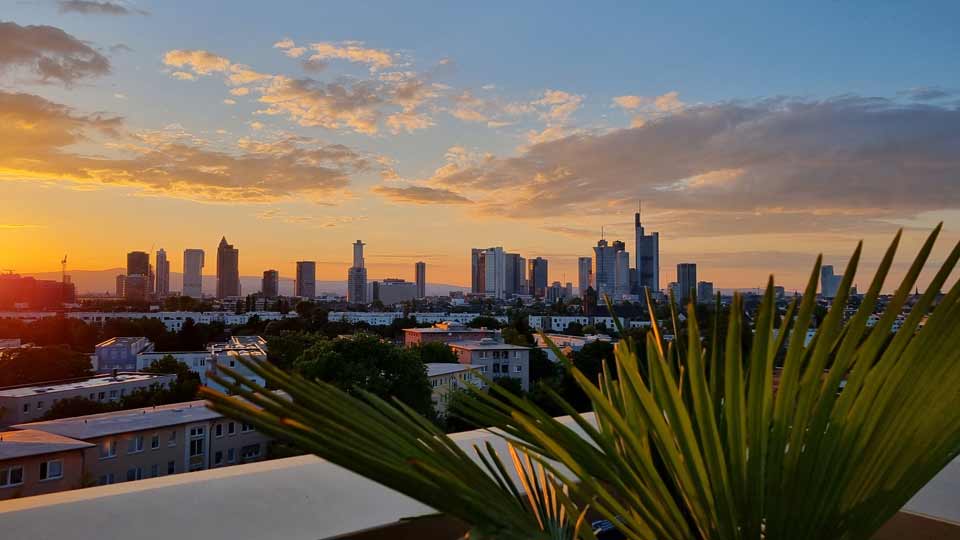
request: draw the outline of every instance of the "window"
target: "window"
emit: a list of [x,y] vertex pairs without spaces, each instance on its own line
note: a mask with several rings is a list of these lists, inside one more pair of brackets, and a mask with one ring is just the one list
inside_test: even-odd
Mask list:
[[248,460],[257,458],[260,456],[261,448],[261,444],[255,444],[251,445],[245,446],[241,449],[241,460]]
[[120,391],[120,395],[121,397],[126,395],[126,389],[121,389]]
[[217,423],[215,426],[215,436],[219,438],[223,436],[223,427],[222,423]]
[[41,481],[58,479],[63,477],[63,465],[62,460],[49,460],[51,461],[41,462],[39,467],[40,473],[39,477]]
[[176,466],[175,461],[172,460],[167,462],[167,474],[175,474],[176,470]]
[[190,457],[200,456],[204,454],[204,439],[201,438],[197,439],[191,439],[190,444],[189,453]]
[[160,438],[159,434],[154,434],[152,435],[151,442],[151,449],[155,450],[159,448],[160,446]]
[[99,476],[98,485],[107,485],[115,483],[115,479],[114,472]]
[[97,399],[100,401],[104,400],[106,395],[105,392],[99,392],[98,395]]
[[177,432],[175,431],[171,431],[168,438],[168,447],[176,446],[177,442]]
[[514,371],[515,373],[519,373],[522,372],[522,367],[521,365],[518,365],[514,366]]
[[159,476],[159,464],[152,464],[151,467],[150,478],[155,478]]
[[241,432],[244,433],[249,432],[254,430],[253,426],[249,424],[245,423],[241,423]]
[[236,363],[235,360],[231,359],[229,362],[229,367],[234,368],[236,367]]
[[43,400],[39,400],[37,404],[37,409],[43,409],[45,405],[45,403]]
[[93,401],[95,399],[95,395],[94,393],[90,393],[88,397],[89,400]]
[[142,479],[142,468],[138,467],[128,469],[126,476],[127,481],[131,481],[138,480]]
[[113,399],[117,398],[118,392],[117,390],[111,390],[110,393],[110,398]]
[[106,459],[115,457],[117,453],[117,446],[116,441],[111,439],[112,440],[106,440],[102,442],[99,451],[99,455],[100,459]]
[[231,421],[227,425],[227,431],[229,435],[233,435],[235,432],[235,423]]
[[223,460],[223,452],[221,451],[216,451],[214,457],[214,465],[218,465],[222,464]]
[[190,428],[190,437],[192,438],[197,437],[201,437],[203,436],[205,432],[205,428],[201,426],[197,426],[199,427],[194,427]]
[[128,446],[127,453],[130,454],[142,452],[144,448],[144,437],[141,435],[136,435],[129,439],[128,440]]
[[13,467],[0,468],[0,488],[10,487],[20,485],[23,483],[23,466],[11,466]]
[[28,413],[30,408],[30,407],[29,403],[24,403],[23,405],[23,409],[22,409],[24,413]]
[[493,373],[500,373],[500,365],[499,363],[495,363],[493,364],[492,365],[493,369]]
[[234,448],[229,448],[227,451],[227,462],[230,463],[235,463],[236,459],[236,455],[235,450]]

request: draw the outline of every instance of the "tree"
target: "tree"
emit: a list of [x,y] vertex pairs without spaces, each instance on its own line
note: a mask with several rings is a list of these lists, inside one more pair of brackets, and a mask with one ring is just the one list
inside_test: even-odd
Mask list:
[[397,347],[374,336],[363,334],[358,334],[349,339],[321,340],[306,350],[294,363],[295,369],[308,378],[325,381],[352,393],[362,389],[387,399],[395,397],[421,414],[432,416],[432,391],[423,363],[413,351]]
[[285,332],[275,335],[268,335],[267,340],[268,360],[275,365],[287,371],[292,369],[296,360],[308,349],[326,338],[321,334],[306,332]]
[[100,402],[79,396],[59,400],[54,403],[41,418],[41,420],[51,420],[109,412],[119,410],[119,404],[115,402]]
[[45,346],[15,349],[0,353],[0,387],[37,383],[42,382],[91,376],[92,372],[90,356],[72,350],[66,346]]
[[[580,350],[573,353],[572,357],[573,365],[592,381],[596,382],[598,376],[602,371],[603,362],[607,361],[609,368],[613,371],[612,375],[615,376],[615,365],[613,361],[614,346],[611,342],[597,340],[584,345]],[[590,401],[568,369],[562,376],[559,384],[558,393],[569,403],[579,411],[588,411],[591,405]]]
[[446,343],[440,342],[428,342],[424,343],[419,343],[409,349],[417,354],[423,364],[432,363],[459,363],[459,359],[455,352]]
[[468,323],[468,326],[472,328],[477,328],[500,329],[501,325],[500,321],[493,317],[489,316],[478,316]]

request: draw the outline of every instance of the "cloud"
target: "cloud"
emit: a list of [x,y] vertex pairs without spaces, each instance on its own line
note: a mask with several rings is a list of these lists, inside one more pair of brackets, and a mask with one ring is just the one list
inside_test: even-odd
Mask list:
[[235,105],[237,102],[235,100],[228,98],[223,100],[223,103],[227,105]]
[[[842,224],[930,210],[960,208],[960,184],[955,176],[960,168],[960,111],[946,107],[901,104],[889,99],[845,96],[826,100],[777,99],[689,106],[650,120],[642,127],[597,133],[585,132],[530,146],[514,157],[475,156],[447,164],[421,183],[454,192],[475,201],[483,214],[536,219],[553,216],[601,216],[628,210],[640,198],[657,210],[694,213],[700,227],[719,214],[730,216],[729,227],[744,231],[778,219],[797,227],[837,228]],[[677,102],[668,96],[660,105],[673,108]]]
[[[345,129],[369,135],[377,134],[383,125],[394,134],[428,128],[435,124],[422,106],[437,97],[436,89],[418,74],[411,72],[387,72],[368,80],[345,79],[331,82],[323,82],[308,78],[294,78],[282,75],[260,73],[243,64],[234,63],[222,56],[205,50],[171,50],[164,55],[164,65],[184,70],[172,72],[171,76],[189,81],[199,76],[221,74],[228,86],[237,86],[229,91],[233,96],[247,95],[255,91],[258,95],[257,101],[265,106],[257,114],[285,116],[302,127],[322,127],[333,130]],[[288,51],[293,45],[292,40],[282,40],[274,46]]]
[[565,137],[576,131],[569,127],[570,118],[580,107],[583,101],[583,96],[578,95],[559,90],[551,90],[547,89],[540,98],[532,102],[532,106],[539,110],[540,117],[547,125],[540,131],[532,130],[527,133],[527,139],[530,144],[539,144]]
[[105,75],[110,72],[110,63],[106,57],[82,41],[58,28],[50,26],[21,26],[12,22],[0,22],[0,75],[8,71],[29,73],[43,83],[58,82],[68,86],[81,80]]
[[953,97],[959,94],[955,91],[946,89],[939,87],[916,87],[904,91],[898,92],[898,95],[917,101],[923,102],[930,101],[936,101]]
[[[232,146],[213,148],[201,139],[172,124],[163,130],[129,133],[124,130],[122,119],[98,114],[85,115],[35,95],[0,92],[0,141],[0,179],[27,181],[67,181],[76,185],[129,186],[151,195],[160,195],[210,202],[265,202],[297,199],[329,204],[344,198],[352,176],[372,169],[374,160],[343,145],[331,144],[309,137],[286,136],[263,139],[242,139]],[[104,146],[120,157],[89,156],[72,151],[71,146],[81,142],[98,142],[102,139]]]
[[394,187],[382,185],[371,187],[371,191],[391,201],[408,204],[419,204],[423,205],[432,204],[469,204],[471,201],[465,197],[449,190],[443,189],[420,186]]
[[337,43],[325,42],[310,44],[309,48],[314,52],[309,60],[322,60],[338,59],[356,63],[362,63],[368,65],[371,70],[382,70],[395,65],[394,54],[389,51],[364,47],[363,42],[355,41],[346,41]]
[[649,120],[680,111],[686,106],[680,99],[678,91],[671,91],[659,96],[650,97],[635,95],[626,95],[613,97],[613,105],[635,114],[631,119],[631,127],[643,127]]
[[133,14],[148,15],[147,11],[128,7],[121,3],[106,1],[82,0],[60,0],[58,3],[60,13],[72,13],[102,15],[129,15]]

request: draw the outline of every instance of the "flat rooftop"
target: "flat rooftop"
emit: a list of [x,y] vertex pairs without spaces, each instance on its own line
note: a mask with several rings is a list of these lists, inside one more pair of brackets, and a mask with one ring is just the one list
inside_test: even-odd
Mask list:
[[419,333],[440,333],[444,334],[455,333],[474,333],[481,332],[493,334],[498,332],[495,330],[484,328],[471,328],[467,327],[447,328],[430,327],[428,328],[412,328],[404,329],[404,332]]
[[86,448],[95,446],[92,444],[44,431],[27,430],[0,432],[0,461],[51,453],[61,452]]
[[0,397],[26,397],[50,394],[81,389],[82,390],[114,386],[112,385],[140,382],[147,382],[162,378],[168,378],[170,375],[136,372],[122,372],[116,376],[108,375],[97,376],[84,379],[57,381],[3,388],[0,388]]
[[170,427],[188,423],[205,421],[222,417],[222,415],[208,408],[205,400],[194,401],[144,408],[22,424],[10,426],[14,429],[26,429],[42,431],[76,439],[84,440],[123,433]]
[[481,366],[466,364],[442,363],[426,363],[428,377],[437,376],[472,370],[478,370]]
[[113,337],[106,340],[96,345],[98,347],[114,345],[130,345],[138,342],[142,340],[146,340],[148,338],[141,336],[135,337]]
[[459,342],[454,342],[447,344],[452,348],[456,349],[475,350],[530,350],[529,347],[518,346],[496,341],[463,341]]

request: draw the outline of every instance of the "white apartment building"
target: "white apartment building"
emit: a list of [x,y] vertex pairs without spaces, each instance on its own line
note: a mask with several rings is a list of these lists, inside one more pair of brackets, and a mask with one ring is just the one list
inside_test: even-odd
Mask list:
[[482,367],[485,371],[485,375],[491,378],[510,377],[518,380],[523,391],[529,391],[530,384],[529,363],[529,354],[530,348],[508,344],[491,339],[486,338],[476,341],[464,341],[447,343],[458,357],[461,364]]
[[[358,323],[362,322],[374,326],[388,326],[396,320],[404,317],[404,312],[336,312],[330,311],[327,316],[329,321],[342,321],[350,323]],[[413,312],[407,315],[414,318],[419,323],[439,323],[450,322],[464,325],[468,324],[481,315],[476,313],[437,313],[429,312],[425,313]],[[508,317],[504,315],[490,316],[502,323],[508,322]]]
[[487,375],[484,366],[480,366],[446,363],[426,363],[427,375],[431,385],[434,408],[438,414],[445,414],[451,393],[468,385],[480,388],[484,387],[480,374]]
[[168,331],[180,331],[187,319],[191,319],[198,324],[209,324],[218,321],[226,326],[236,326],[246,324],[253,316],[266,321],[279,320],[289,317],[297,317],[296,313],[285,313],[270,311],[255,311],[239,314],[221,311],[203,312],[171,311],[139,312],[88,312],[18,311],[0,312],[0,319],[17,319],[28,323],[46,318],[60,316],[80,320],[88,324],[100,326],[113,319],[156,319],[163,322]]
[[224,389],[208,377],[209,373],[216,372],[218,367],[228,367],[261,385],[265,384],[264,379],[256,375],[239,362],[237,358],[242,357],[261,362],[267,361],[267,342],[262,336],[232,336],[228,342],[212,344],[204,351],[172,351],[168,352],[158,351],[149,351],[137,355],[137,365],[139,369],[147,368],[154,362],[168,355],[185,364],[193,371],[199,374],[203,384],[219,390]]

